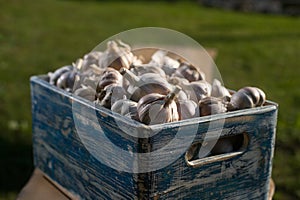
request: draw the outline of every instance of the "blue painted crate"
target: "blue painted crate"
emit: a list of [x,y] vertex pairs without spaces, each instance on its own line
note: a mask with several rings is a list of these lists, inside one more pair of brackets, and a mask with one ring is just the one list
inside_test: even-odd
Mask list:
[[[73,194],[83,199],[223,199],[267,199],[272,166],[272,162],[275,139],[275,131],[277,119],[277,104],[268,101],[265,106],[256,108],[243,110],[160,125],[147,126],[140,123],[131,121],[122,116],[114,114],[107,109],[99,107],[95,108],[94,104],[55,87],[43,80],[42,76],[31,77],[34,164],[53,180]],[[202,143],[205,136],[212,139],[218,136],[218,132],[224,137],[242,134],[244,142],[239,150],[231,153],[191,160],[189,155],[193,148]],[[121,155],[112,150],[112,143],[127,152],[132,153]],[[157,163],[167,163],[162,169],[135,172],[139,169],[153,169]],[[160,154],[148,157],[141,153],[154,152],[161,149],[165,149]],[[137,137],[124,133],[124,129],[137,132],[142,137]],[[159,133],[149,138],[143,138],[143,134],[150,134],[159,129]],[[112,165],[121,165],[122,171],[108,166],[107,163]],[[170,163],[168,159],[174,155],[178,155],[175,160]],[[169,143],[177,141],[176,148]],[[118,163],[121,156],[123,163]],[[155,164],[148,159],[155,159]],[[191,143],[186,147],[186,141]],[[107,138],[111,142],[105,142]]]

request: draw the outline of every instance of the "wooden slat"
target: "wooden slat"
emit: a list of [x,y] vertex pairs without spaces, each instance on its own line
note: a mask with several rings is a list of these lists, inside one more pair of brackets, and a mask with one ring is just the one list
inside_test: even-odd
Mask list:
[[[116,116],[110,111],[104,108],[97,108],[91,103],[70,94],[53,86],[35,76],[31,81],[32,94],[34,159],[35,165],[51,178],[72,193],[88,199],[135,199],[139,197],[167,199],[217,199],[221,197],[229,199],[268,199],[269,182],[275,141],[275,131],[277,119],[277,105],[270,102],[262,107],[191,119],[167,124],[148,126],[128,120],[121,116]],[[203,141],[206,134],[211,138],[217,137],[216,132],[221,129],[221,136],[232,136],[246,132],[249,137],[249,144],[244,153],[224,160],[220,159],[216,162],[197,167],[188,166],[184,154],[186,149],[184,140],[189,139],[194,143]],[[166,147],[166,151],[154,158],[154,162],[148,162],[147,157],[122,156],[123,162],[119,164],[120,156],[119,152],[114,152],[111,146],[103,141],[105,135],[109,137],[110,141],[131,152],[148,149],[152,151]],[[171,153],[184,152],[174,162],[163,168],[155,171],[143,173],[133,173],[121,171],[111,168],[111,165],[117,163],[127,169],[135,167],[153,167],[153,165],[167,161]],[[132,131],[137,130],[141,133],[151,134],[152,131],[160,130],[159,134],[154,135],[145,141],[135,137],[130,136],[121,130],[118,122],[121,127]],[[180,141],[177,147],[166,145],[174,138]],[[106,160],[96,159],[102,155],[106,155]],[[110,166],[104,165],[103,161],[111,162]],[[178,134],[179,127],[183,131],[183,135]],[[212,128],[207,134],[208,127],[213,123]],[[191,134],[195,129],[196,124],[196,135]],[[75,118],[79,126],[75,127]],[[146,145],[145,149],[140,147]]]
[[[46,178],[46,175],[40,170],[36,168],[33,173],[27,184],[25,185],[19,194],[16,200],[42,200],[40,199],[47,200],[74,200],[78,199],[71,194],[64,188],[52,180],[48,178]],[[269,196],[268,200],[272,200],[275,192],[275,184],[273,180],[271,178],[270,183]]]

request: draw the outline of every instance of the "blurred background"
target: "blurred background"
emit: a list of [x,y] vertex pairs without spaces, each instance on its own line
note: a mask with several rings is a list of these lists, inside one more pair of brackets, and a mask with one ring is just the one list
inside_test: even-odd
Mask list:
[[[216,62],[226,87],[236,90],[244,86],[258,86],[266,92],[268,99],[280,103],[273,174],[276,185],[275,199],[289,200],[300,199],[300,81],[299,77],[300,73],[299,59],[300,55],[300,18],[296,16],[299,12],[299,0],[293,1],[290,7],[284,5],[279,1],[260,0],[264,5],[251,1],[223,1],[180,1],[164,0],[158,1],[110,1],[48,0],[31,1],[27,0],[12,0],[8,1],[0,0],[0,155],[0,199],[14,199],[29,178],[33,170],[31,131],[31,110],[29,80],[30,76],[38,74],[44,74],[61,66],[71,63],[91,50],[102,41],[115,34],[133,28],[148,26],[155,26],[169,28],[183,33],[193,38],[206,48],[215,48],[218,52]],[[236,2],[247,2],[242,6]]]

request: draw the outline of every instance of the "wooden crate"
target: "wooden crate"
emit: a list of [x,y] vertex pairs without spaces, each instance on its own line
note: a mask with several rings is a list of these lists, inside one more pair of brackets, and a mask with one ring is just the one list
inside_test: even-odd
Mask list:
[[[70,200],[70,199],[74,200],[79,199],[75,196],[74,196],[65,189],[58,184],[53,182],[50,178],[38,169],[35,169],[30,179],[29,180],[20,192],[17,198],[17,200],[42,200],[40,199],[47,200]],[[270,181],[269,199],[267,200],[272,200],[275,190],[275,185],[272,179]]]
[[[75,97],[68,93],[51,85],[40,77],[31,77],[34,165],[41,170],[51,179],[79,198],[86,199],[257,199],[268,199],[269,183],[271,174],[275,137],[275,131],[277,119],[277,104],[268,101],[263,107],[243,110],[160,125],[147,126],[137,122],[133,122],[120,115],[116,115],[107,109],[93,106],[95,105],[79,97]],[[156,158],[163,164],[173,153],[183,152],[175,161],[158,170],[138,173],[119,170],[113,168],[96,158],[108,153],[102,149],[110,149],[109,160],[103,160],[114,165],[117,160],[123,156],[112,151],[110,144],[103,142],[103,135],[107,136],[111,142],[127,151],[143,153],[150,152],[163,148],[165,153]],[[191,141],[191,146],[201,143],[206,135],[211,138],[215,138],[219,129],[222,137],[244,134],[245,144],[239,151],[187,162],[187,149],[184,142],[175,148],[166,144],[175,139],[179,141]],[[149,162],[142,157],[131,156],[125,159],[122,167],[127,169],[150,168]],[[123,129],[136,130],[141,134],[150,134],[154,131],[159,130],[161,131],[149,138],[135,137],[124,133]],[[101,128],[94,122],[96,116]],[[180,129],[184,134],[178,134],[178,129]],[[196,127],[195,136],[193,133]]]

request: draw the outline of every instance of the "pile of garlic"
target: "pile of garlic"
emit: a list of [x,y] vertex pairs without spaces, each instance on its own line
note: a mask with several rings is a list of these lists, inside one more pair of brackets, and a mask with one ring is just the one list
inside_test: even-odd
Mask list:
[[71,65],[61,67],[53,72],[48,73],[49,79],[49,83],[74,94],[120,114],[148,125],[165,123],[197,117],[204,116],[260,106],[264,105],[266,97],[265,94],[261,89],[254,87],[245,87],[232,94],[215,78],[212,84],[205,80],[205,73],[187,61],[181,59],[177,60],[169,56],[167,51],[157,50],[152,56],[149,62],[145,63],[143,57],[139,57],[134,54],[130,46],[120,41],[108,41],[107,48],[104,52],[96,51],[87,54]]

